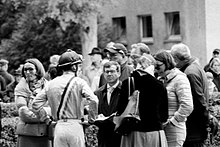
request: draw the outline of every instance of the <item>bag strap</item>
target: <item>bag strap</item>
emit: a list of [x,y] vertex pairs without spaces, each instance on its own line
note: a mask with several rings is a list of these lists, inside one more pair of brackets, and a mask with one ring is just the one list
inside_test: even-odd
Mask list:
[[59,121],[59,114],[64,101],[64,98],[66,94],[67,88],[68,90],[69,85],[75,76],[73,76],[69,81],[66,86],[61,97],[61,99],[57,112],[57,118]]
[[[132,94],[135,90],[135,88],[134,77],[129,77],[128,80],[128,97],[132,95]],[[132,86],[132,90],[131,92],[131,88]]]

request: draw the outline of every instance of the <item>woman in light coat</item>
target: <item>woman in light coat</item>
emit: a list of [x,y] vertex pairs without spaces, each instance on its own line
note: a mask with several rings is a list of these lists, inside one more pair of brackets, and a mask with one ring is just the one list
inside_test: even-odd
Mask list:
[[[46,83],[46,81],[44,77],[45,73],[45,72],[44,68],[42,64],[39,60],[35,58],[27,59],[22,69],[22,74],[23,78],[21,79],[15,88],[15,102],[18,109],[20,121],[18,123],[16,132],[18,135],[17,143],[17,147],[49,147],[50,145],[46,132],[47,131],[46,124],[42,121],[44,120],[41,121],[39,117],[31,111],[32,105],[33,100],[38,93],[43,89]],[[50,108],[49,107],[45,107],[48,111],[46,112],[50,112]]]
[[175,68],[175,63],[173,58],[169,52],[168,54],[168,52],[164,50],[159,52],[155,55],[156,63],[155,71],[158,75],[166,87],[168,94],[168,103],[169,117],[166,123],[164,123],[164,128],[167,139],[168,145],[170,147],[181,147],[183,144],[186,138],[186,126],[185,121],[186,123],[187,118],[191,113],[193,109],[193,103],[190,84],[188,79],[186,75],[182,72],[179,69]]

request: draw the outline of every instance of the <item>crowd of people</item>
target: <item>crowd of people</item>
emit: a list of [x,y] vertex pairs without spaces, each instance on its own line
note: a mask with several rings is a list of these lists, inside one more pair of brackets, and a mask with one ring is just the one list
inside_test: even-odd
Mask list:
[[[69,147],[73,146],[82,147],[86,147],[85,133],[84,135],[85,125],[94,125],[98,127],[98,147],[142,147],[146,146],[159,147],[203,147],[208,135],[208,126],[210,117],[209,108],[209,102],[213,95],[219,94],[220,88],[220,49],[214,49],[212,58],[204,68],[200,64],[198,58],[192,56],[189,48],[186,44],[180,43],[174,45],[168,50],[160,49],[153,55],[150,49],[145,43],[138,43],[132,44],[130,52],[124,44],[111,42],[103,50],[95,46],[89,54],[92,63],[83,71],[82,67],[83,59],[81,55],[70,49],[60,55],[51,55],[49,69],[46,72],[41,62],[35,58],[27,59],[15,72],[14,77],[7,72],[8,65],[8,61],[4,59],[0,60],[0,85],[1,91],[7,91],[7,95],[14,98],[19,114],[20,119],[17,125],[17,135],[18,133],[17,147]],[[140,119],[140,123],[127,135],[118,134],[115,130],[115,125],[114,118],[121,115],[127,108],[129,101],[129,97],[135,91],[139,91],[138,115]],[[56,122],[53,141],[48,138],[46,126],[50,125],[52,121]],[[133,77],[134,81],[132,90],[130,90],[129,77]]]

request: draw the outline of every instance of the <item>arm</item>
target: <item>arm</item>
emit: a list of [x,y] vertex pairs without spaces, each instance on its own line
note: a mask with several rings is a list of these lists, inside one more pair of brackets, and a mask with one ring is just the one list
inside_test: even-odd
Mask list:
[[174,117],[172,117],[170,121],[172,122],[172,123],[177,125],[178,122],[182,122],[186,121],[186,118],[190,115],[193,110],[193,103],[191,89],[189,81],[186,76],[181,76],[183,77],[176,80],[178,80],[175,84],[175,93],[177,97],[179,104],[179,106],[178,110],[174,113]]
[[168,97],[166,88],[161,84],[161,88],[158,87],[158,89],[162,89],[157,92],[161,91],[160,92],[160,99],[159,110],[160,118],[161,118],[160,120],[162,123],[167,121],[168,117]]
[[37,95],[33,101],[32,106],[33,113],[34,112],[38,115],[39,115],[41,121],[49,122],[50,121],[49,117],[51,114],[51,110],[47,103],[48,103],[47,97],[46,95],[46,91],[48,87],[46,85],[45,88],[38,94]]
[[128,99],[128,79],[127,79],[123,81],[122,84],[121,88],[120,95],[117,108],[117,115],[121,115],[124,111],[127,105],[129,100]]
[[17,106],[20,119],[25,122],[39,122],[39,118],[30,110],[27,103],[29,103],[25,100],[28,99],[22,96],[16,96],[15,100],[16,106]]

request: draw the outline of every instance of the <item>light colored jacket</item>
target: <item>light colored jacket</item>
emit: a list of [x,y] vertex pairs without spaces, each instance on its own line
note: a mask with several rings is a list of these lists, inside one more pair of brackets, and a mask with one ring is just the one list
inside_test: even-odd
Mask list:
[[179,122],[184,122],[186,121],[188,116],[190,115],[193,110],[193,102],[190,84],[188,79],[186,75],[178,69],[174,67],[166,77],[165,79],[165,83],[168,94],[168,100],[169,118],[172,123],[176,125],[178,125]]
[[[96,97],[86,81],[78,77],[74,77],[69,86],[66,94],[68,98],[64,98],[63,106],[60,113],[61,113],[59,117],[62,118],[70,118],[79,119],[83,118],[83,98],[95,103],[98,104],[98,98]],[[74,75],[74,73],[68,73],[70,74],[65,74],[61,76],[56,77],[56,78],[48,82],[48,83],[45,87],[36,97],[33,102],[33,110],[41,115],[43,114],[42,110],[45,111],[42,108],[44,104],[48,101],[51,108],[51,112],[54,119],[58,120],[57,116],[57,112],[61,99],[64,89],[66,86],[68,82]]]

